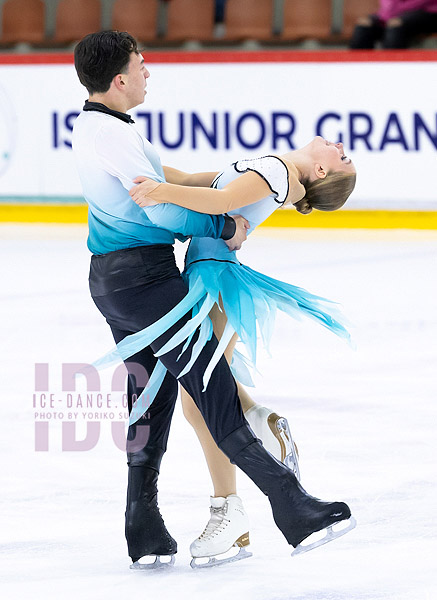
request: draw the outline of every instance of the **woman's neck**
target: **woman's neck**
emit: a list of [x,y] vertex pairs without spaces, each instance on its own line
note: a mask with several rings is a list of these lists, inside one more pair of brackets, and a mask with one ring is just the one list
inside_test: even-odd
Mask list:
[[294,164],[299,174],[299,181],[302,183],[309,178],[311,163],[307,154],[298,149],[290,151],[281,155],[281,158]]

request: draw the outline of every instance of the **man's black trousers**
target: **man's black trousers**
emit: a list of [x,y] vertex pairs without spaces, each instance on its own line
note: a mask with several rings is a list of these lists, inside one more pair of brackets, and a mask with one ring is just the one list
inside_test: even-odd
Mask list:
[[[160,244],[121,250],[92,258],[90,272],[90,289],[94,302],[109,324],[116,342],[152,324],[179,303],[188,291],[176,265],[172,246]],[[217,345],[217,341],[214,336],[207,344],[189,372],[179,380],[192,397],[201,412],[214,439],[218,444],[237,429],[242,433],[241,446],[245,446],[255,439],[244,418],[235,383],[226,360],[222,357],[212,373],[207,389],[203,392],[203,373]],[[160,358],[168,371],[160,390],[145,417],[129,428],[127,448],[129,465],[134,466],[147,465],[159,471],[161,459],[166,449],[171,420],[177,396],[177,376],[190,358],[191,349],[196,340],[195,335],[189,347],[178,361],[183,345],[177,347]],[[129,410],[132,410],[132,395],[139,396],[153,370],[157,360],[154,355],[190,318],[189,313],[152,344],[125,361],[129,373],[128,382]]]

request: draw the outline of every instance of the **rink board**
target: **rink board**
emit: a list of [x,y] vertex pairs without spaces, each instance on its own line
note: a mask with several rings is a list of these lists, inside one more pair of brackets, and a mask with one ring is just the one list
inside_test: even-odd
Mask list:
[[[341,216],[311,215],[311,221],[278,212],[268,225],[285,226],[293,219],[293,226],[348,227],[436,227],[437,196],[434,180],[437,146],[437,119],[434,84],[437,78],[437,51],[321,52],[283,51],[256,52],[147,52],[144,57],[151,73],[145,104],[130,111],[140,131],[151,140],[162,158],[162,162],[187,171],[218,170],[238,158],[285,152],[305,144],[315,135],[344,143],[347,153],[356,162],[358,174],[356,189]],[[72,127],[87,95],[77,80],[71,53],[61,53],[28,55],[0,54],[0,221],[33,222],[86,222],[86,209],[72,200],[82,197],[71,148]],[[22,89],[31,89],[31,97],[22,93]],[[425,211],[426,216],[414,215]]]

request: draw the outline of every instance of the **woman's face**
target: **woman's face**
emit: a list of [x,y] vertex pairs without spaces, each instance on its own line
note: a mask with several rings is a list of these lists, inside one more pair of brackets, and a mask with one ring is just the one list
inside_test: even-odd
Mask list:
[[346,156],[342,142],[337,143],[333,143],[326,140],[320,136],[316,136],[308,146],[306,147],[310,153],[311,157],[316,164],[320,164],[326,172],[336,172],[355,173],[356,170],[350,158]]

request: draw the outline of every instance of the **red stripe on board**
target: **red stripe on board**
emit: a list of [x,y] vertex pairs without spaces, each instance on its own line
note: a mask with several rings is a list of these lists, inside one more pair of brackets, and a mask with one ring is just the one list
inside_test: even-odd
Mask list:
[[327,51],[295,51],[291,50],[251,51],[170,52],[149,52],[147,50],[143,52],[146,62],[153,63],[241,63],[298,62],[334,62],[437,62],[437,50],[400,50],[378,51],[351,51],[347,50]]
[[14,54],[0,54],[0,65],[25,65],[42,64],[46,65],[59,64],[73,64],[73,54],[69,53],[46,53],[24,54]]
[[[395,50],[353,51],[348,50],[312,51],[277,50],[265,51],[209,51],[188,52],[178,51],[148,51],[143,52],[147,63],[240,63],[301,62],[346,62],[437,62],[437,50]],[[0,54],[0,65],[65,64],[73,64],[73,55],[69,53],[5,54]]]

